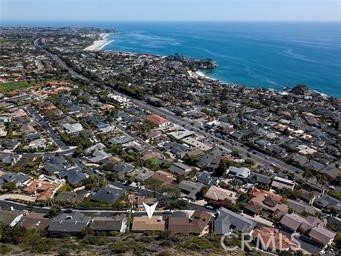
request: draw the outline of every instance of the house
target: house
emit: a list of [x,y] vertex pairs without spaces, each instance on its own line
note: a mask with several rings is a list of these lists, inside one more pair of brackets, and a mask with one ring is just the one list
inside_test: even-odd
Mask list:
[[128,113],[123,111],[119,111],[116,115],[117,121],[122,122],[126,124],[132,124],[137,121],[137,118],[132,115]]
[[84,152],[85,155],[91,155],[96,151],[105,149],[107,147],[102,143],[99,143],[95,144],[85,149]]
[[341,201],[337,200],[337,199],[325,194],[324,194],[314,200],[313,205],[318,208],[321,209],[325,209],[323,208],[329,209],[333,209],[339,211],[341,211]]
[[157,138],[161,136],[162,136],[163,133],[159,130],[153,129],[149,131],[144,134],[145,136],[148,140],[152,140]]
[[17,154],[13,153],[11,154],[7,154],[1,157],[1,160],[3,164],[13,166],[19,162],[19,161],[22,157],[22,155],[21,154]]
[[216,157],[207,165],[205,169],[210,172],[215,172],[219,169],[220,165],[221,162],[223,158],[221,157],[223,156],[220,156]]
[[212,218],[212,214],[206,211],[200,210],[195,210],[192,214],[188,214],[184,212],[180,213],[174,213],[169,217],[168,222],[168,229],[171,233],[192,234],[196,234],[200,235],[207,234],[209,231],[209,224]]
[[165,229],[165,222],[162,217],[163,216],[153,216],[150,218],[147,216],[137,216],[135,217],[134,217],[131,230],[134,232],[156,231],[164,231]]
[[115,128],[115,127],[106,122],[99,122],[98,124],[97,122],[96,128],[98,129],[99,133],[108,133],[114,130]]
[[181,130],[174,131],[167,133],[168,135],[176,140],[180,140],[186,137],[188,137],[194,134],[194,132],[189,130],[183,129]]
[[336,234],[322,227],[315,227],[311,229],[308,235],[308,236],[310,239],[323,247],[324,247],[331,244]]
[[184,158],[187,159],[198,159],[205,154],[201,149],[197,148],[193,148],[189,150],[188,150],[185,155]]
[[199,182],[205,185],[217,185],[219,181],[219,178],[214,176],[212,176],[212,174],[206,171],[201,171],[203,172],[198,172],[196,176],[198,182]]
[[89,226],[91,229],[97,232],[108,232],[117,231],[123,233],[127,231],[128,227],[128,220],[126,215],[124,214],[120,214],[122,215],[115,215],[112,217],[94,217],[91,222]]
[[33,229],[41,231],[45,230],[48,226],[50,222],[50,220],[44,216],[46,215],[44,214],[33,212],[29,212],[24,214],[19,223],[20,226],[26,229]]
[[29,166],[33,163],[31,162],[36,162],[37,158],[37,156],[36,155],[24,154],[20,159],[15,165],[15,167],[24,168],[30,167]]
[[211,150],[212,148],[212,146],[206,143],[204,143],[192,137],[187,137],[181,140],[183,141],[183,142],[192,147],[197,148],[205,152]]
[[79,123],[69,124],[71,123],[66,123],[63,125],[63,129],[64,128],[66,133],[70,135],[72,134],[76,134],[82,131],[83,131],[83,126]]
[[244,207],[244,213],[249,215],[252,216],[259,215],[260,211],[261,213],[262,208],[263,208],[261,204],[253,200],[250,200]]
[[159,128],[168,126],[171,123],[168,120],[158,115],[154,114],[151,114],[146,116],[146,120],[150,122],[156,126],[159,127]]
[[294,250],[299,246],[295,243],[285,235],[279,232],[279,230],[274,228],[268,227],[263,227],[258,229],[257,229],[253,232],[252,236],[253,240],[256,244],[256,247],[262,250],[275,252],[282,251]]
[[129,173],[133,171],[135,167],[132,165],[128,163],[122,162],[120,162],[115,165],[114,165],[112,169],[120,175],[124,176],[124,175]]
[[153,160],[151,159],[158,160],[160,165],[163,160],[163,156],[160,152],[148,150],[146,151],[144,151],[142,157],[143,162],[146,162],[148,160]]
[[55,200],[59,202],[70,203],[70,204],[79,203],[87,196],[88,192],[85,190],[81,190],[76,192],[71,191],[63,192],[58,192],[56,196],[55,195]]
[[305,222],[302,223],[300,227],[300,231],[304,232],[304,233],[310,230],[315,227],[323,227],[325,226],[325,222],[317,217],[313,216],[308,216],[305,218]]
[[161,170],[157,171],[156,171],[151,178],[155,180],[158,180],[162,182],[162,184],[167,185],[169,185],[175,182],[176,181],[176,177],[172,174]]
[[170,153],[174,156],[181,159],[186,155],[186,153],[189,149],[189,147],[185,145],[174,142],[169,142],[163,145],[163,146],[166,151]]
[[[211,163],[215,162],[215,163],[219,161],[220,158],[221,160],[222,152],[218,150],[213,150],[209,152],[208,152],[200,157],[198,163],[197,161],[197,166],[202,169],[208,168],[209,165],[211,165]],[[211,170],[209,171],[213,171],[215,170]]]
[[12,152],[22,143],[19,140],[15,139],[0,139],[0,146],[1,150],[5,151],[6,152]]
[[49,155],[44,155],[43,160],[43,167],[44,173],[46,173],[48,175],[53,175],[63,170],[65,170],[68,164],[64,157],[63,156]]
[[67,235],[79,235],[83,232],[90,222],[91,221],[91,217],[89,217],[79,212],[73,212],[71,213],[63,213],[58,215],[51,220],[48,229],[49,235],[55,237]]
[[205,195],[204,197],[211,200],[217,201],[221,201],[228,200],[234,204],[235,204],[238,198],[237,195],[237,193],[229,190],[225,189],[212,185],[208,190]]
[[318,172],[321,172],[319,173],[324,174],[328,176],[332,179],[336,179],[341,176],[341,169],[335,165],[335,163],[331,164],[330,164]]
[[111,94],[111,93],[107,96],[112,99],[116,102],[122,106],[129,107],[130,105],[130,99],[126,97],[121,96],[116,94]]
[[254,228],[256,225],[256,223],[249,219],[229,210],[225,208],[221,207],[218,211],[218,216],[215,221],[214,224],[214,233],[222,235],[232,231],[239,232],[246,232],[251,233],[251,232]]
[[88,161],[92,163],[102,163],[110,157],[111,157],[111,154],[107,153],[103,150],[97,150],[93,152],[93,157],[89,158]]
[[252,172],[248,180],[249,183],[256,184],[261,186],[268,187],[270,186],[272,180],[270,176],[265,175],[258,173]]
[[307,203],[307,204],[312,205],[314,201],[316,198],[320,193],[315,191],[308,191],[304,189],[300,189],[300,192],[298,196],[299,198],[300,199]]
[[282,226],[282,227],[291,232],[296,232],[300,226],[304,223],[307,223],[304,217],[301,216],[294,213],[290,213],[292,214],[286,214],[281,218],[280,223]]
[[62,179],[65,179],[69,184],[74,185],[81,184],[79,183],[87,178],[85,174],[77,167],[66,170],[62,171],[59,174],[58,172],[58,177]]
[[276,190],[293,190],[295,186],[295,182],[291,180],[276,176],[275,176],[271,185],[272,188]]
[[152,205],[156,203],[158,201],[156,198],[152,197],[145,196],[133,193],[128,195],[128,200],[130,204],[131,204],[133,208],[143,211],[145,211],[144,203],[148,205]]
[[176,174],[182,176],[186,175],[190,173],[192,169],[191,167],[180,162],[177,162],[173,164],[172,165],[169,169],[171,172]]
[[150,178],[154,175],[154,172],[148,169],[149,168],[142,167],[137,169],[131,173],[130,174],[130,175],[135,177],[136,181],[138,181],[142,182]]
[[237,168],[239,167],[230,166],[228,170],[227,171],[227,175],[232,176],[232,177],[240,179],[245,180],[250,176],[251,172],[249,168],[243,167]]
[[36,150],[41,149],[45,149],[47,145],[46,142],[47,141],[43,138],[39,138],[41,139],[37,139],[30,142],[28,146],[30,149],[34,149]]
[[198,192],[202,189],[204,185],[198,182],[194,182],[186,180],[184,180],[179,183],[179,188],[180,188],[182,192],[186,194],[186,197],[191,199],[196,200],[197,198],[196,196]]
[[293,154],[292,159],[292,161],[300,165],[300,166],[304,166],[309,160],[305,155],[297,154]]
[[295,200],[287,199],[287,202],[286,202],[289,208],[290,209],[294,212],[299,213],[297,214],[307,213],[313,215],[314,215],[320,211],[315,208],[315,207],[309,205],[305,202],[301,200]]
[[52,198],[60,187],[62,186],[62,183],[53,182],[49,182],[49,181],[35,179],[26,187],[23,190],[25,193],[36,197],[36,201],[46,201]]
[[8,225],[12,227],[16,225],[21,219],[23,216],[23,212],[18,210],[9,210],[11,211],[5,210],[0,208],[0,223],[5,224],[3,225]]
[[92,195],[91,194],[90,199],[94,201],[105,202],[110,204],[114,204],[125,192],[122,188],[120,188],[110,185],[107,186],[103,188],[101,188],[96,192]]
[[5,183],[11,182],[15,184],[17,188],[18,187],[23,187],[30,183],[32,179],[31,177],[25,174],[20,172],[18,173],[12,173],[8,172],[1,176],[0,179],[1,180]]
[[332,228],[334,230],[338,232],[341,232],[341,218],[337,216],[329,216],[327,219],[328,226]]
[[262,209],[270,213],[270,215],[276,214],[283,215],[287,213],[288,213],[288,207],[286,204],[282,203],[283,199],[284,198],[280,195],[273,192],[255,188],[253,188],[250,193],[251,198],[252,197],[251,201],[255,202],[261,205]]
[[312,170],[316,172],[318,172],[325,168],[326,166],[323,164],[319,162],[314,160],[311,160],[305,164],[304,163],[304,167],[305,167]]
[[109,141],[110,144],[117,145],[121,145],[125,144],[134,140],[131,136],[126,135],[122,134],[124,135],[119,135],[112,137]]

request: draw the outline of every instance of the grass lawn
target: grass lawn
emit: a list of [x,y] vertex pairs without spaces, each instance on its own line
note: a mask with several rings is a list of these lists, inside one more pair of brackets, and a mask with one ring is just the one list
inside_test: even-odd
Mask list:
[[17,82],[9,82],[0,84],[0,93],[2,93],[12,91],[14,90],[27,88],[33,85],[31,84],[30,84],[26,81],[19,81]]

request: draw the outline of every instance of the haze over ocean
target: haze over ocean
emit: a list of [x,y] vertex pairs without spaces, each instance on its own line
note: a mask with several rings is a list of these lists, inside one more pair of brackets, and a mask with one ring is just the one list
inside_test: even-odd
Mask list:
[[225,82],[241,84],[250,87],[259,87],[279,89],[286,87],[292,87],[298,84],[306,84],[310,88],[335,97],[341,97],[341,23],[297,23],[221,22],[97,22],[74,22],[70,23],[52,22],[45,23],[25,22],[26,27],[30,25],[48,26],[90,26],[115,29],[118,33],[110,35],[108,39],[113,41],[104,47],[104,50],[125,51],[166,55],[177,53],[182,54],[187,57],[202,58],[212,58],[220,66],[208,75]]

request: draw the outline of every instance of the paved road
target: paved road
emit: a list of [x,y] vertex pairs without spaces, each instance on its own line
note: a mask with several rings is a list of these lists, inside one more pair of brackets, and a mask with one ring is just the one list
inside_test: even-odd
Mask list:
[[70,150],[72,151],[64,142],[58,133],[53,130],[53,129],[41,115],[35,110],[30,106],[26,108],[27,112],[31,114],[34,118],[37,123],[46,131],[58,146],[61,150]]
[[[172,122],[179,125],[184,126],[193,130],[200,134],[212,139],[212,140],[218,144],[220,144],[219,147],[227,151],[238,151],[241,155],[261,164],[265,166],[272,166],[274,165],[281,170],[284,170],[295,175],[296,179],[304,180],[303,175],[303,170],[300,169],[286,163],[278,159],[262,153],[258,151],[250,149],[237,141],[234,141],[233,145],[225,140],[223,140],[211,134],[200,129],[200,126],[188,120],[185,120],[179,117],[164,109],[155,107],[148,104],[141,100],[131,99],[133,103],[142,108],[166,118]],[[69,71],[71,75],[80,79],[91,82],[90,80],[82,75],[77,73],[71,68],[64,63],[57,55],[53,54],[42,48],[39,44],[39,39],[34,41],[34,45],[38,48],[43,50],[47,54],[63,67]],[[112,90],[116,93],[123,96],[128,97],[127,95],[124,95],[114,90]],[[258,152],[255,154],[250,153],[253,151]]]
[[0,207],[4,207],[8,208],[9,207],[13,207],[13,209],[20,210],[31,210],[38,213],[48,214],[50,210],[50,208],[48,207],[29,207],[25,204],[11,201],[4,200],[0,200]]
[[[171,200],[178,199],[180,198],[174,198],[169,195],[160,193],[158,192],[145,189],[141,188],[128,186],[124,185],[120,182],[116,181],[117,182],[112,182],[112,181],[108,183],[110,184],[123,189],[128,190],[134,191],[142,195],[148,196],[150,197],[154,197],[160,201],[166,201]],[[188,209],[197,210],[195,209],[201,210],[199,209],[204,210],[213,213],[215,213],[215,211],[208,209],[207,209],[203,206],[195,204],[191,202],[185,201],[188,208]]]
[[54,54],[53,54],[46,50],[39,44],[41,38],[39,38],[34,41],[34,46],[39,49],[41,50],[55,61],[62,67],[68,71],[73,77],[86,81],[90,81],[89,79],[82,75],[76,72],[71,68],[67,65],[66,66],[65,62],[60,59],[61,58]]

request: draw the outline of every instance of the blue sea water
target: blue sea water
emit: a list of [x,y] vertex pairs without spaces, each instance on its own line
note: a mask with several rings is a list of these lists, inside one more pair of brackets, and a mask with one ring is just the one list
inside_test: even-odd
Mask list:
[[312,89],[325,93],[332,96],[341,97],[341,23],[335,23],[119,23],[114,26],[118,33],[110,35],[108,39],[113,41],[104,48],[105,50],[124,51],[166,55],[178,53],[188,57],[201,58],[210,58],[216,61],[219,66],[207,75],[228,83],[236,83],[251,87],[259,87],[279,89],[286,87],[292,87],[298,84],[306,84]]
[[341,97],[341,23],[258,23],[190,22],[166,22],[160,23],[152,22],[88,22],[67,22],[41,23],[37,22],[13,24],[13,25],[42,26],[89,26],[115,29],[118,33],[111,34],[108,39],[113,41],[104,47],[104,50],[123,51],[168,55],[178,53],[187,57],[202,58],[211,58],[220,66],[207,75],[228,83],[236,83],[251,87],[259,87],[279,89],[286,87],[292,87],[298,84],[306,84],[312,89],[319,91],[332,96]]

